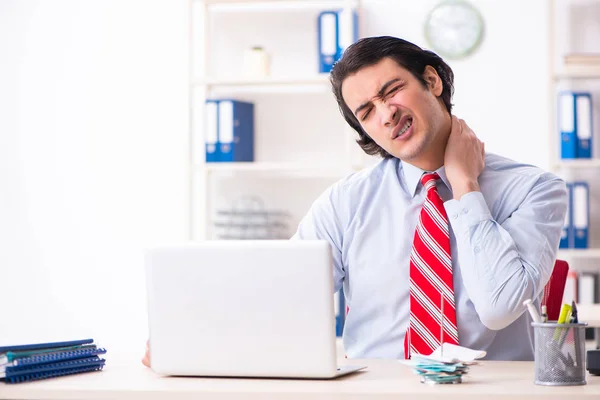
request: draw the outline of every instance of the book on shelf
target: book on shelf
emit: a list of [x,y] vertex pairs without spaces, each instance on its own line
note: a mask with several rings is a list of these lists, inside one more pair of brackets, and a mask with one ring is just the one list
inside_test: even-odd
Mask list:
[[563,227],[559,244],[559,249],[585,249],[589,248],[590,203],[589,184],[585,181],[577,181],[573,182],[566,182],[568,194],[568,208]]
[[204,133],[206,146],[206,163],[225,162],[254,162],[254,103],[231,99],[207,99],[205,103],[206,117]]
[[558,93],[558,124],[561,143],[561,159],[568,159],[583,158],[588,159],[592,158],[592,137],[593,133],[592,120],[593,109],[592,102],[592,94],[589,92],[577,92],[565,90]]
[[21,344],[9,346],[0,346],[0,379],[8,383],[18,383],[86,372],[99,371],[104,367],[105,359],[98,357],[106,353],[105,349],[97,346],[92,338],[68,341],[44,343]]
[[317,23],[317,27],[319,62],[319,73],[329,73],[335,64],[341,57],[347,47],[358,40],[358,15],[354,9],[342,9],[338,10],[330,10],[322,11],[318,16]]

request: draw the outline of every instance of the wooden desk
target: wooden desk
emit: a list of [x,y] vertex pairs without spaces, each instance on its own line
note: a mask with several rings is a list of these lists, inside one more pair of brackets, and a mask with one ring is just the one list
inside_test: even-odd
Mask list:
[[200,399],[204,400],[219,399],[251,399],[255,400],[274,399],[290,400],[305,399],[417,399],[421,400],[472,399],[569,399],[600,399],[600,377],[588,376],[586,386],[550,387],[538,386],[533,383],[533,362],[485,362],[472,368],[462,384],[431,386],[419,383],[419,379],[409,368],[391,360],[348,360],[347,363],[368,365],[367,371],[328,381],[264,379],[224,379],[163,377],[144,367],[137,360],[119,365],[111,362],[107,356],[107,365],[104,371],[15,385],[0,384],[0,399],[149,399]]

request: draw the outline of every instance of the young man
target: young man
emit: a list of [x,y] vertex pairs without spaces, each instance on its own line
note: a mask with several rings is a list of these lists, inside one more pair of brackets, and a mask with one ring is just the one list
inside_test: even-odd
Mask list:
[[[344,347],[348,357],[371,358],[404,358],[413,353],[430,354],[441,341],[487,351],[487,359],[533,360],[531,321],[522,304],[525,299],[539,299],[552,270],[567,206],[566,184],[555,176],[537,168],[484,152],[484,146],[465,122],[452,116],[453,71],[439,56],[404,40],[391,37],[364,38],[348,48],[331,73],[333,90],[343,116],[359,135],[358,143],[366,153],[384,157],[376,166],[345,178],[331,187],[317,199],[299,226],[294,239],[325,239],[331,244],[334,262],[335,291],[343,287],[349,309],[344,330]],[[143,363],[149,364],[148,350]]]
[[439,56],[404,40],[392,37],[364,38],[348,48],[331,73],[333,90],[343,116],[359,135],[358,143],[366,153],[384,157],[375,167],[356,173],[332,186],[316,201],[298,227],[295,239],[324,239],[330,242],[334,258],[335,291],[343,287],[349,309],[344,330],[344,346],[348,357],[373,358],[403,358],[415,353],[430,354],[442,341],[487,351],[487,359],[533,360],[531,321],[522,303],[530,298],[537,302],[552,271],[567,206],[565,183],[550,173],[484,151],[484,145],[466,124],[452,115],[453,71]]

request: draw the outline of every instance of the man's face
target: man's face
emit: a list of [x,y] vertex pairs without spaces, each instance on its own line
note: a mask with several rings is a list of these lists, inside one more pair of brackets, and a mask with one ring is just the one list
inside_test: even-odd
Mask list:
[[427,88],[408,71],[389,58],[385,58],[377,64],[363,68],[353,75],[348,76],[342,83],[342,96],[348,106],[360,123],[365,132],[380,146],[393,156],[416,165],[439,153],[441,145],[442,151],[446,139],[443,131],[444,121],[450,117],[443,104],[438,98],[443,89],[441,80],[433,68],[428,66],[423,76],[428,84]]

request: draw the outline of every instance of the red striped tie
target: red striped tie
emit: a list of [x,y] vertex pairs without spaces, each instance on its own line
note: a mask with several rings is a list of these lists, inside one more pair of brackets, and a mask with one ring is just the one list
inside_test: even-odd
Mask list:
[[426,191],[426,199],[422,208],[415,232],[413,245],[410,258],[410,321],[404,344],[406,359],[410,358],[410,354],[420,354],[429,355],[444,342],[458,345],[458,336],[454,296],[448,220],[443,203],[434,184],[439,177],[436,173],[427,173],[422,176],[421,181]]

